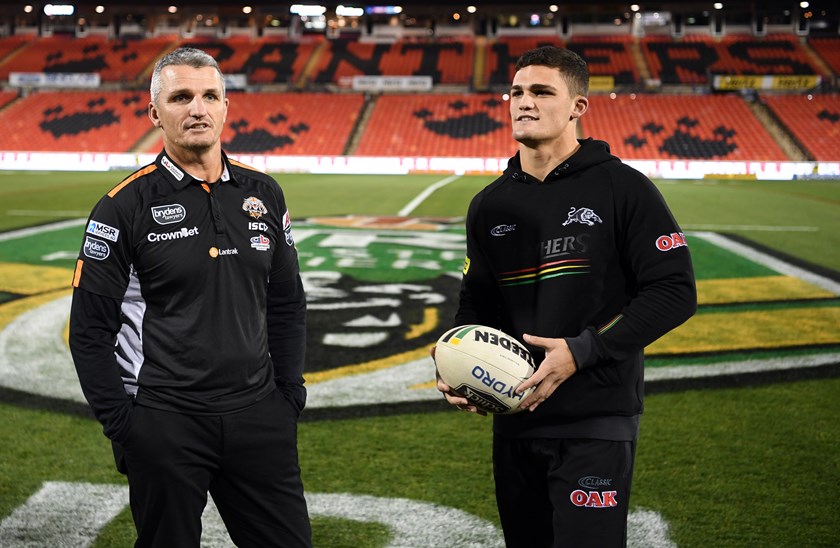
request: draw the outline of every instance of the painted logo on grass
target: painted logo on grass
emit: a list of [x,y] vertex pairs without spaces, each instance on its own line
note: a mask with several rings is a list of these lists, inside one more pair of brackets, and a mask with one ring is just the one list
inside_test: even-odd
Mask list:
[[[433,384],[434,369],[427,350],[453,322],[463,266],[465,241],[461,220],[391,217],[342,217],[313,219],[295,224],[294,232],[309,306],[306,378],[309,391],[308,409],[372,406],[402,402],[441,400]],[[699,265],[705,253],[728,256],[722,265],[751,264],[747,277],[734,267],[715,280],[698,280],[701,309],[689,322],[648,347],[647,381],[655,382],[693,375],[706,377],[792,367],[792,363],[808,367],[837,363],[838,357],[829,350],[840,345],[840,307],[833,303],[840,291],[840,284],[778,261],[718,235],[693,232],[692,246]],[[58,300],[67,293],[84,223],[76,227],[57,229],[47,237],[26,231],[0,242],[0,376],[0,387],[84,403],[65,341],[61,339],[69,316],[69,300]],[[95,258],[103,257],[105,241],[99,240],[84,250]],[[816,325],[811,331],[773,329],[779,325]],[[774,357],[749,360],[749,352],[774,352]],[[779,306],[780,295],[795,302],[797,306]],[[787,350],[795,360],[777,354]]]

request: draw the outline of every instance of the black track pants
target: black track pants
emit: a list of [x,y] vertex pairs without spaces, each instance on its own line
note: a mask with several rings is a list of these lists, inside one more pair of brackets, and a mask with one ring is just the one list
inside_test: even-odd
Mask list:
[[636,443],[587,439],[515,439],[495,435],[493,457],[497,502],[507,548],[586,547],[611,548],[626,546],[626,528]]
[[201,534],[201,516],[210,492],[233,541],[238,547],[311,547],[311,528],[301,481],[297,452],[297,409],[286,396],[276,390],[260,402],[241,412],[219,416],[197,416],[168,412],[140,406],[134,408],[131,428],[124,445],[114,445],[118,468],[127,473],[130,489],[130,503],[138,534],[137,547],[198,547]]

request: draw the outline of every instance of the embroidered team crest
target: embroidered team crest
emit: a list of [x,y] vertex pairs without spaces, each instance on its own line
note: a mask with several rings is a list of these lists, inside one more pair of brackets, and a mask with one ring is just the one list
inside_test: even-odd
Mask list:
[[563,226],[576,222],[590,226],[594,226],[595,223],[602,223],[602,219],[591,209],[587,208],[579,208],[571,207],[570,211],[569,211],[567,220],[563,224]]
[[259,219],[263,215],[269,213],[261,200],[255,197],[249,197],[244,199],[242,207],[243,211],[247,212],[249,216],[255,219]]

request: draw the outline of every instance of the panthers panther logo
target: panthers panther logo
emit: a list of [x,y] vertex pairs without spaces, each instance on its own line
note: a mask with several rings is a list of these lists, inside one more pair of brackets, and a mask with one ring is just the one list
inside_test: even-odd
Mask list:
[[571,207],[570,211],[569,211],[567,220],[563,224],[564,227],[574,222],[576,222],[590,226],[594,226],[595,223],[602,223],[602,219],[590,208],[579,208]]

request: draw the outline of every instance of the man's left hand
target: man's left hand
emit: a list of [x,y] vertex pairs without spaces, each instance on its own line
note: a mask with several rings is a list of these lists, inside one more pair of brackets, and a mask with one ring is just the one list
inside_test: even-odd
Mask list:
[[577,370],[574,359],[565,340],[561,338],[545,338],[524,334],[524,339],[527,343],[545,350],[545,357],[536,372],[519,386],[516,391],[520,393],[536,385],[536,389],[521,403],[520,408],[524,410],[533,411],[555,391],[558,386],[574,374]]

